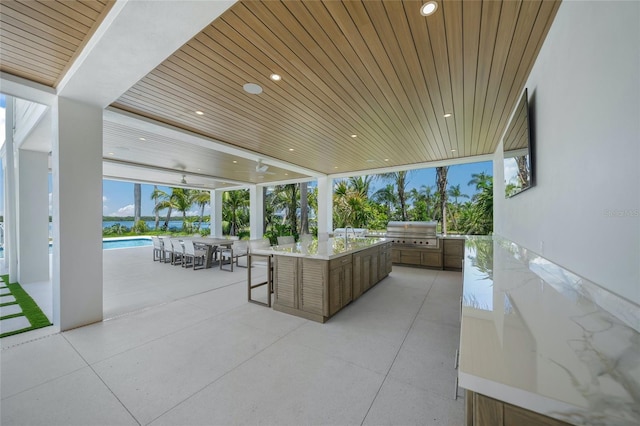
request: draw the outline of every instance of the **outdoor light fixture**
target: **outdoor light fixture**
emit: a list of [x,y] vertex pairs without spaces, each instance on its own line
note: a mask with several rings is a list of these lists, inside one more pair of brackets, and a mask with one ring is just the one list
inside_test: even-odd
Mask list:
[[435,12],[438,6],[437,2],[433,1],[430,1],[426,3],[421,7],[420,12],[423,16],[429,16]]

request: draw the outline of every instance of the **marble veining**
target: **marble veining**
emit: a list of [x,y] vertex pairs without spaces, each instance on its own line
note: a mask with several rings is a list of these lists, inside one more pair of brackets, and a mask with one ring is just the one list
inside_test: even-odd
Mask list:
[[497,237],[469,237],[466,244],[459,371],[460,385],[471,390],[578,425],[640,425],[640,334],[637,327],[640,307],[510,241]]
[[341,238],[330,238],[326,241],[315,241],[303,242],[274,246],[262,249],[252,250],[257,254],[270,254],[288,256],[303,257],[327,260],[358,251],[384,243],[388,241],[386,238],[379,238],[368,237],[364,238],[357,238],[349,239],[347,243]]

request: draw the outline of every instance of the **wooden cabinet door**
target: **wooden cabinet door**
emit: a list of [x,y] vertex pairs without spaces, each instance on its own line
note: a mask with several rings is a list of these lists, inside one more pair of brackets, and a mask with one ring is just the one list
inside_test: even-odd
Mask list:
[[297,308],[297,282],[298,278],[297,274],[298,270],[298,258],[280,256],[276,256],[275,259],[276,264],[274,270],[275,296],[274,303],[293,308]]
[[362,274],[362,258],[361,254],[357,253],[353,255],[352,274],[352,299],[356,299],[363,293]]
[[367,254],[364,254],[362,260],[362,267],[361,278],[362,282],[363,292],[369,289],[371,284],[371,256]]
[[329,297],[328,316],[334,315],[341,307],[341,277],[343,273],[343,267],[337,267],[330,270],[329,275],[329,284],[328,288],[329,292]]
[[342,268],[342,276],[341,282],[342,290],[341,307],[345,306],[353,300],[352,287],[352,275],[353,271],[352,264],[345,264]]
[[322,315],[326,315],[324,307],[325,293],[328,279],[327,274],[327,261],[311,259],[302,259],[301,267],[299,273],[300,290],[299,299],[299,309],[315,314]]
[[369,287],[371,287],[377,283],[378,281],[378,260],[379,254],[378,256],[377,250],[372,250],[371,261],[371,271],[370,276]]

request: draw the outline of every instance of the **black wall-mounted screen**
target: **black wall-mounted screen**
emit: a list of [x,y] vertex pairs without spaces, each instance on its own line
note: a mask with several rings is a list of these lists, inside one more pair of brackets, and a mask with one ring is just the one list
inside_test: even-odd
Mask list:
[[528,91],[525,89],[503,139],[505,195],[507,198],[518,194],[525,190],[534,186],[534,171],[533,150],[529,117],[528,98]]

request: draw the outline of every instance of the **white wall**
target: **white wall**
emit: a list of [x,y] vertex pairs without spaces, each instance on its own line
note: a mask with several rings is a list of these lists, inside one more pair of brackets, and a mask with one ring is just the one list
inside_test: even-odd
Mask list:
[[561,6],[527,82],[536,152],[537,186],[511,199],[505,199],[502,166],[502,143],[494,156],[494,232],[521,244],[568,269],[636,303],[640,301],[640,2],[608,2],[564,1]]
[[50,280],[48,240],[49,232],[48,158],[48,153],[19,149],[18,154],[18,192],[17,197],[18,221],[18,283],[25,284]]

